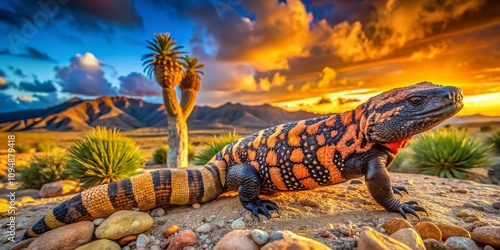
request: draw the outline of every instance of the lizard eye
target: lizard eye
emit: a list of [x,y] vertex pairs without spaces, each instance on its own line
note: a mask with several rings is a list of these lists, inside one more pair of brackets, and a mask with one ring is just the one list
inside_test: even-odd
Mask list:
[[422,105],[423,99],[422,97],[414,96],[416,97],[411,97],[407,100],[409,101],[411,105],[416,106],[420,105],[421,103]]

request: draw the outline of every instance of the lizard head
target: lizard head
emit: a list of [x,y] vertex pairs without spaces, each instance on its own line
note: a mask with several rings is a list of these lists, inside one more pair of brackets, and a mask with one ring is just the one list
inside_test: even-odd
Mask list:
[[430,129],[457,113],[463,106],[463,94],[460,89],[452,86],[446,86],[436,85],[429,82],[423,82],[411,86],[389,90],[371,98],[359,107],[357,107],[363,109],[363,115],[360,120],[360,127],[369,142],[383,143],[382,144],[407,140],[414,135]]

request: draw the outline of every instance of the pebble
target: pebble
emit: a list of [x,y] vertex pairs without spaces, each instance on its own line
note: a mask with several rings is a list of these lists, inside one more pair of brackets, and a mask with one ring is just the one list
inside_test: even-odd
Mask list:
[[475,243],[470,238],[462,237],[449,237],[445,242],[445,246],[447,250],[478,250],[478,249]]
[[200,242],[204,242],[210,237],[208,235],[204,234],[205,235],[200,235],[198,238],[198,240],[202,241]]
[[179,230],[180,232],[180,230],[179,226],[175,225],[172,225],[163,232],[163,236],[166,238],[167,238],[171,235],[178,232]]
[[467,222],[471,222],[480,221],[481,218],[480,217],[476,215],[473,215],[468,217],[463,221]]
[[136,240],[138,236],[136,235],[129,235],[127,236],[126,236],[118,240],[117,243],[122,247],[123,247]]
[[350,184],[361,184],[365,183],[361,180],[354,179],[350,181]]
[[358,239],[357,249],[371,249],[375,250],[384,249],[411,250],[407,245],[399,241],[390,237],[384,235],[378,232],[374,229],[365,225],[362,229]]
[[438,241],[442,240],[442,234],[440,230],[434,223],[430,222],[420,222],[415,225],[415,229],[419,232],[422,239],[434,239]]
[[406,220],[401,218],[394,218],[390,220],[382,225],[382,228],[384,228],[388,234],[392,234],[397,231],[403,228],[413,228],[410,223]]
[[281,233],[284,237],[281,239],[273,241],[264,245],[261,249],[262,250],[286,249],[298,249],[296,250],[304,249],[327,250],[332,250],[329,247],[315,240],[300,236],[293,233],[289,231],[285,231]]
[[257,245],[261,246],[268,242],[269,236],[267,232],[257,229],[255,229],[251,231],[251,235],[253,240],[257,243]]
[[120,245],[113,241],[106,239],[100,239],[102,240],[97,240],[84,245],[77,248],[74,250],[97,250],[95,249],[102,250],[121,250],[121,249]]
[[149,239],[145,234],[139,234],[136,240],[136,247],[146,247],[150,240]]
[[26,228],[23,224],[18,224],[17,226],[16,224],[15,230],[22,230]]
[[414,250],[426,250],[425,246],[422,240],[417,231],[412,228],[402,228],[389,236],[405,244],[409,247]]
[[247,222],[249,222],[254,220],[254,216],[250,213],[246,213],[244,217],[244,220]]
[[469,190],[465,189],[456,189],[455,192],[457,193],[468,194],[469,192]]
[[[485,250],[496,250],[491,246],[487,245],[482,249]],[[12,247],[11,250],[13,250]]]
[[211,225],[208,223],[206,223],[202,225],[195,230],[198,233],[207,233],[211,231],[212,229]]
[[171,237],[160,244],[161,249],[174,250],[182,250],[184,247],[193,246],[195,245],[197,240],[197,236],[195,232],[191,230],[180,231],[177,235]]
[[484,227],[479,227],[474,229],[472,234],[473,234],[475,239],[480,242],[484,244],[490,245],[497,248],[500,248],[500,227],[496,226],[486,226]]
[[226,222],[223,220],[219,221],[216,223],[216,226],[220,228],[224,228],[226,226]]
[[304,199],[306,200],[301,200],[300,203],[302,206],[314,207],[318,207],[319,206],[317,202],[314,201],[309,199]]
[[344,225],[340,225],[338,229],[338,231],[342,234],[346,236],[350,236],[353,235],[353,231],[352,229],[347,227]]
[[95,226],[99,226],[101,223],[105,221],[105,218],[98,218],[97,220],[96,218],[93,222],[93,223]]
[[331,232],[327,230],[323,230],[320,232],[320,236],[324,238],[330,238],[328,237],[332,236]]
[[35,199],[29,196],[25,196],[21,197],[20,203],[25,204],[31,203],[35,202]]
[[153,217],[159,217],[165,215],[165,210],[162,208],[157,208],[153,210],[152,210],[150,214]]
[[239,249],[257,250],[260,248],[257,244],[252,238],[250,230],[235,230],[230,232],[223,236],[215,246],[214,250],[218,250]]
[[427,250],[446,250],[445,244],[432,238],[427,238],[429,239],[424,239],[423,242]]
[[492,203],[493,208],[498,209],[500,209],[500,202],[496,202]]
[[92,238],[94,231],[94,226],[92,222],[88,221],[83,221],[57,228],[47,232],[41,235],[37,238],[29,245],[28,250],[47,250],[70,249],[74,249],[90,242]]
[[239,218],[235,220],[231,223],[231,228],[234,230],[241,230],[245,228],[245,226],[246,226],[244,221],[243,218]]
[[470,212],[466,210],[462,210],[458,212],[457,212],[456,216],[459,217],[467,217],[471,216]]
[[122,238],[128,235],[137,234],[141,233],[151,228],[153,224],[153,220],[149,213],[124,210],[122,210],[113,214],[109,217],[96,228],[95,234],[98,239],[107,239],[114,240]]
[[466,230],[463,228],[458,226],[445,224],[441,223],[435,223],[436,226],[441,230],[442,234],[442,240],[444,241],[448,239],[450,237],[456,236],[457,237],[464,237],[471,238],[470,233]]
[[193,205],[192,203],[192,208],[194,209],[198,209],[202,206],[198,203],[194,203]]
[[156,245],[152,245],[149,250],[161,250],[160,246]]

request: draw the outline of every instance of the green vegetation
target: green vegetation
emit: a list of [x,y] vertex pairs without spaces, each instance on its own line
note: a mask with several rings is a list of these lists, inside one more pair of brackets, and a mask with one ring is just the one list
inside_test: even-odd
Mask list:
[[76,142],[68,149],[69,153],[69,159],[66,171],[70,178],[79,180],[84,187],[88,187],[117,181],[131,176],[137,173],[138,169],[144,166],[144,161],[141,153],[133,140],[121,134],[116,128],[112,130],[101,127],[97,127],[92,129],[87,137]]
[[487,138],[487,142],[492,145],[493,149],[496,152],[494,153],[500,154],[500,131],[498,131],[492,135],[491,136]]
[[209,161],[221,150],[227,145],[235,141],[241,137],[234,131],[218,137],[213,136],[215,137],[214,138],[209,144],[206,148],[202,149],[198,155],[194,157],[193,163],[196,165],[203,165],[207,163]]
[[481,143],[477,138],[470,136],[467,132],[453,129],[442,129],[434,132],[429,132],[422,134],[418,140],[414,142],[411,146],[412,153],[410,157],[410,163],[419,173],[438,176],[440,177],[466,179],[474,175],[470,170],[474,168],[488,167],[490,163],[488,156],[489,147]]
[[[168,153],[169,147],[167,144],[156,149],[153,154],[153,159],[155,163],[160,164],[166,164],[167,155]],[[194,155],[194,148],[192,145],[188,145],[188,159],[192,159]]]
[[495,125],[491,123],[486,123],[488,124],[484,124],[480,126],[480,131],[483,132],[489,132],[495,130]]
[[47,153],[52,152],[53,149],[57,147],[57,143],[51,140],[43,140],[45,141],[40,141],[36,143],[35,144],[35,148],[37,152],[43,152]]
[[37,156],[33,157],[29,163],[28,167],[21,170],[20,173],[20,180],[23,184],[23,188],[27,188],[40,189],[44,184],[68,178],[68,176],[65,172],[66,164],[67,164],[65,154],[63,153],[56,153],[52,154],[48,154],[43,156]]
[[31,146],[27,144],[23,143],[17,143],[14,147],[16,153],[29,153],[31,149]]
[[399,153],[391,164],[388,170],[392,172],[394,172],[415,173],[416,171],[407,163],[409,163],[410,153],[410,145],[408,145],[405,149],[404,147],[400,153]]

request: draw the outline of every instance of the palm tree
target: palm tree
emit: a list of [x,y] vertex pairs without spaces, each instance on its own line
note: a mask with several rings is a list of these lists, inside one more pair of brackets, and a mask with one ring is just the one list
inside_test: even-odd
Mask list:
[[[147,41],[148,45],[147,48],[151,49],[154,53],[146,54],[142,56],[144,70],[151,79],[154,73],[157,82],[162,88],[165,107],[168,117],[168,142],[169,148],[167,156],[166,166],[172,168],[188,166],[188,129],[186,121],[193,109],[196,100],[197,92],[200,88],[200,78],[198,74],[204,74],[199,69],[205,65],[199,63],[198,58],[194,57],[183,57],[184,62],[181,62],[181,54],[185,53],[180,51],[184,46],[176,46],[176,42],[172,39],[170,35],[165,33],[155,34],[155,37],[151,41]],[[181,103],[179,104],[176,93],[175,88],[179,83],[182,92],[181,99]]]

